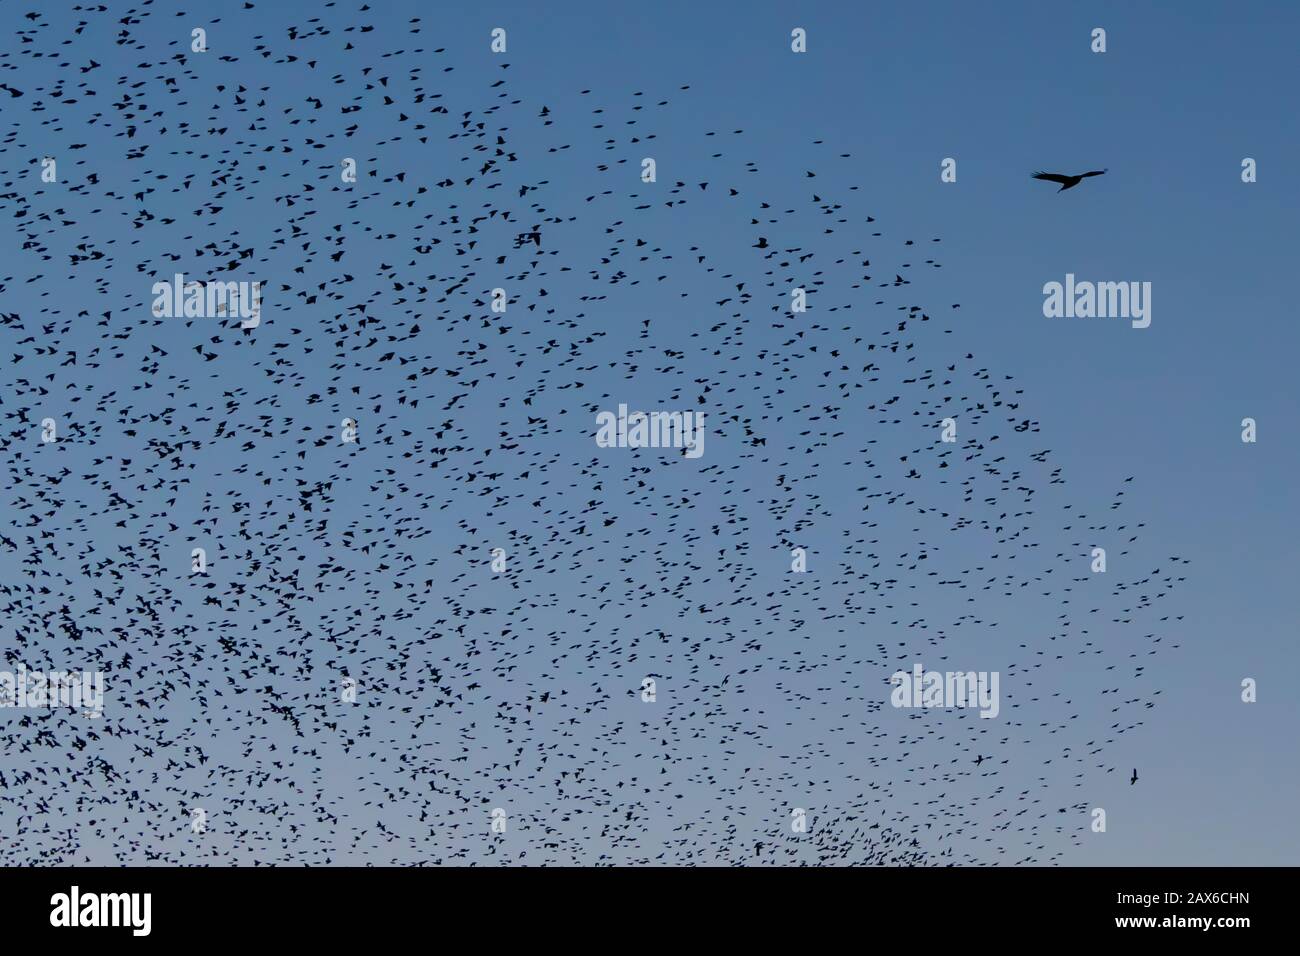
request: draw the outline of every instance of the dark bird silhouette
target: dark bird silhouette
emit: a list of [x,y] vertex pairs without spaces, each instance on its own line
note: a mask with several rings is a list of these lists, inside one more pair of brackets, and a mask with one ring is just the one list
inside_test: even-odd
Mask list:
[[1134,768],[1130,782],[1130,786],[1136,783],[1138,779],[1137,770]]
[[1055,173],[1035,172],[1031,178],[1063,184],[1058,192],[1066,190],[1078,185],[1085,178],[1099,176],[1109,171],[1104,169],[1096,171],[1091,171],[1077,175],[1067,175]]

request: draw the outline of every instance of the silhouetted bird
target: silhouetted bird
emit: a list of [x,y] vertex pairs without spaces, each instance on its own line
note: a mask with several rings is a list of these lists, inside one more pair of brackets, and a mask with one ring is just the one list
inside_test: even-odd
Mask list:
[[1034,179],[1049,181],[1063,184],[1058,192],[1072,188],[1077,185],[1085,178],[1102,175],[1109,170],[1104,169],[1097,171],[1092,171],[1073,176],[1054,173],[1037,172],[1032,175]]

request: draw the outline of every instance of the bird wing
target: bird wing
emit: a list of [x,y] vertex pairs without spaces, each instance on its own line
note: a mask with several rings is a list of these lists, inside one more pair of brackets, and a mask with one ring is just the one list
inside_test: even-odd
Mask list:
[[1032,175],[1034,179],[1050,181],[1065,184],[1071,178],[1061,174],[1037,172]]
[[1084,178],[1102,175],[1108,171],[1107,168],[1099,171],[1092,171],[1081,174],[1080,178]]

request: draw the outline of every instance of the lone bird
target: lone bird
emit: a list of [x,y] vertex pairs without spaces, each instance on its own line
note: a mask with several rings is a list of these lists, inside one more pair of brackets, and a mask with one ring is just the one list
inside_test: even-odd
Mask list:
[[1073,176],[1054,173],[1037,172],[1032,175],[1034,179],[1056,182],[1063,184],[1058,192],[1072,188],[1080,183],[1085,178],[1102,175],[1108,171],[1104,169],[1099,171],[1092,171]]
[[1138,775],[1136,770],[1134,767],[1133,771],[1132,776],[1130,780],[1130,786],[1136,783],[1138,779]]

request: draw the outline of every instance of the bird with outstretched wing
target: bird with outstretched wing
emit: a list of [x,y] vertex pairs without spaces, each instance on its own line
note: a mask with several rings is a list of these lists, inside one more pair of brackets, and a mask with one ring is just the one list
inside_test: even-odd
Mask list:
[[1085,178],[1099,176],[1107,172],[1107,169],[1092,171],[1077,175],[1068,175],[1056,173],[1035,172],[1031,178],[1063,184],[1058,192],[1072,188],[1077,185]]

